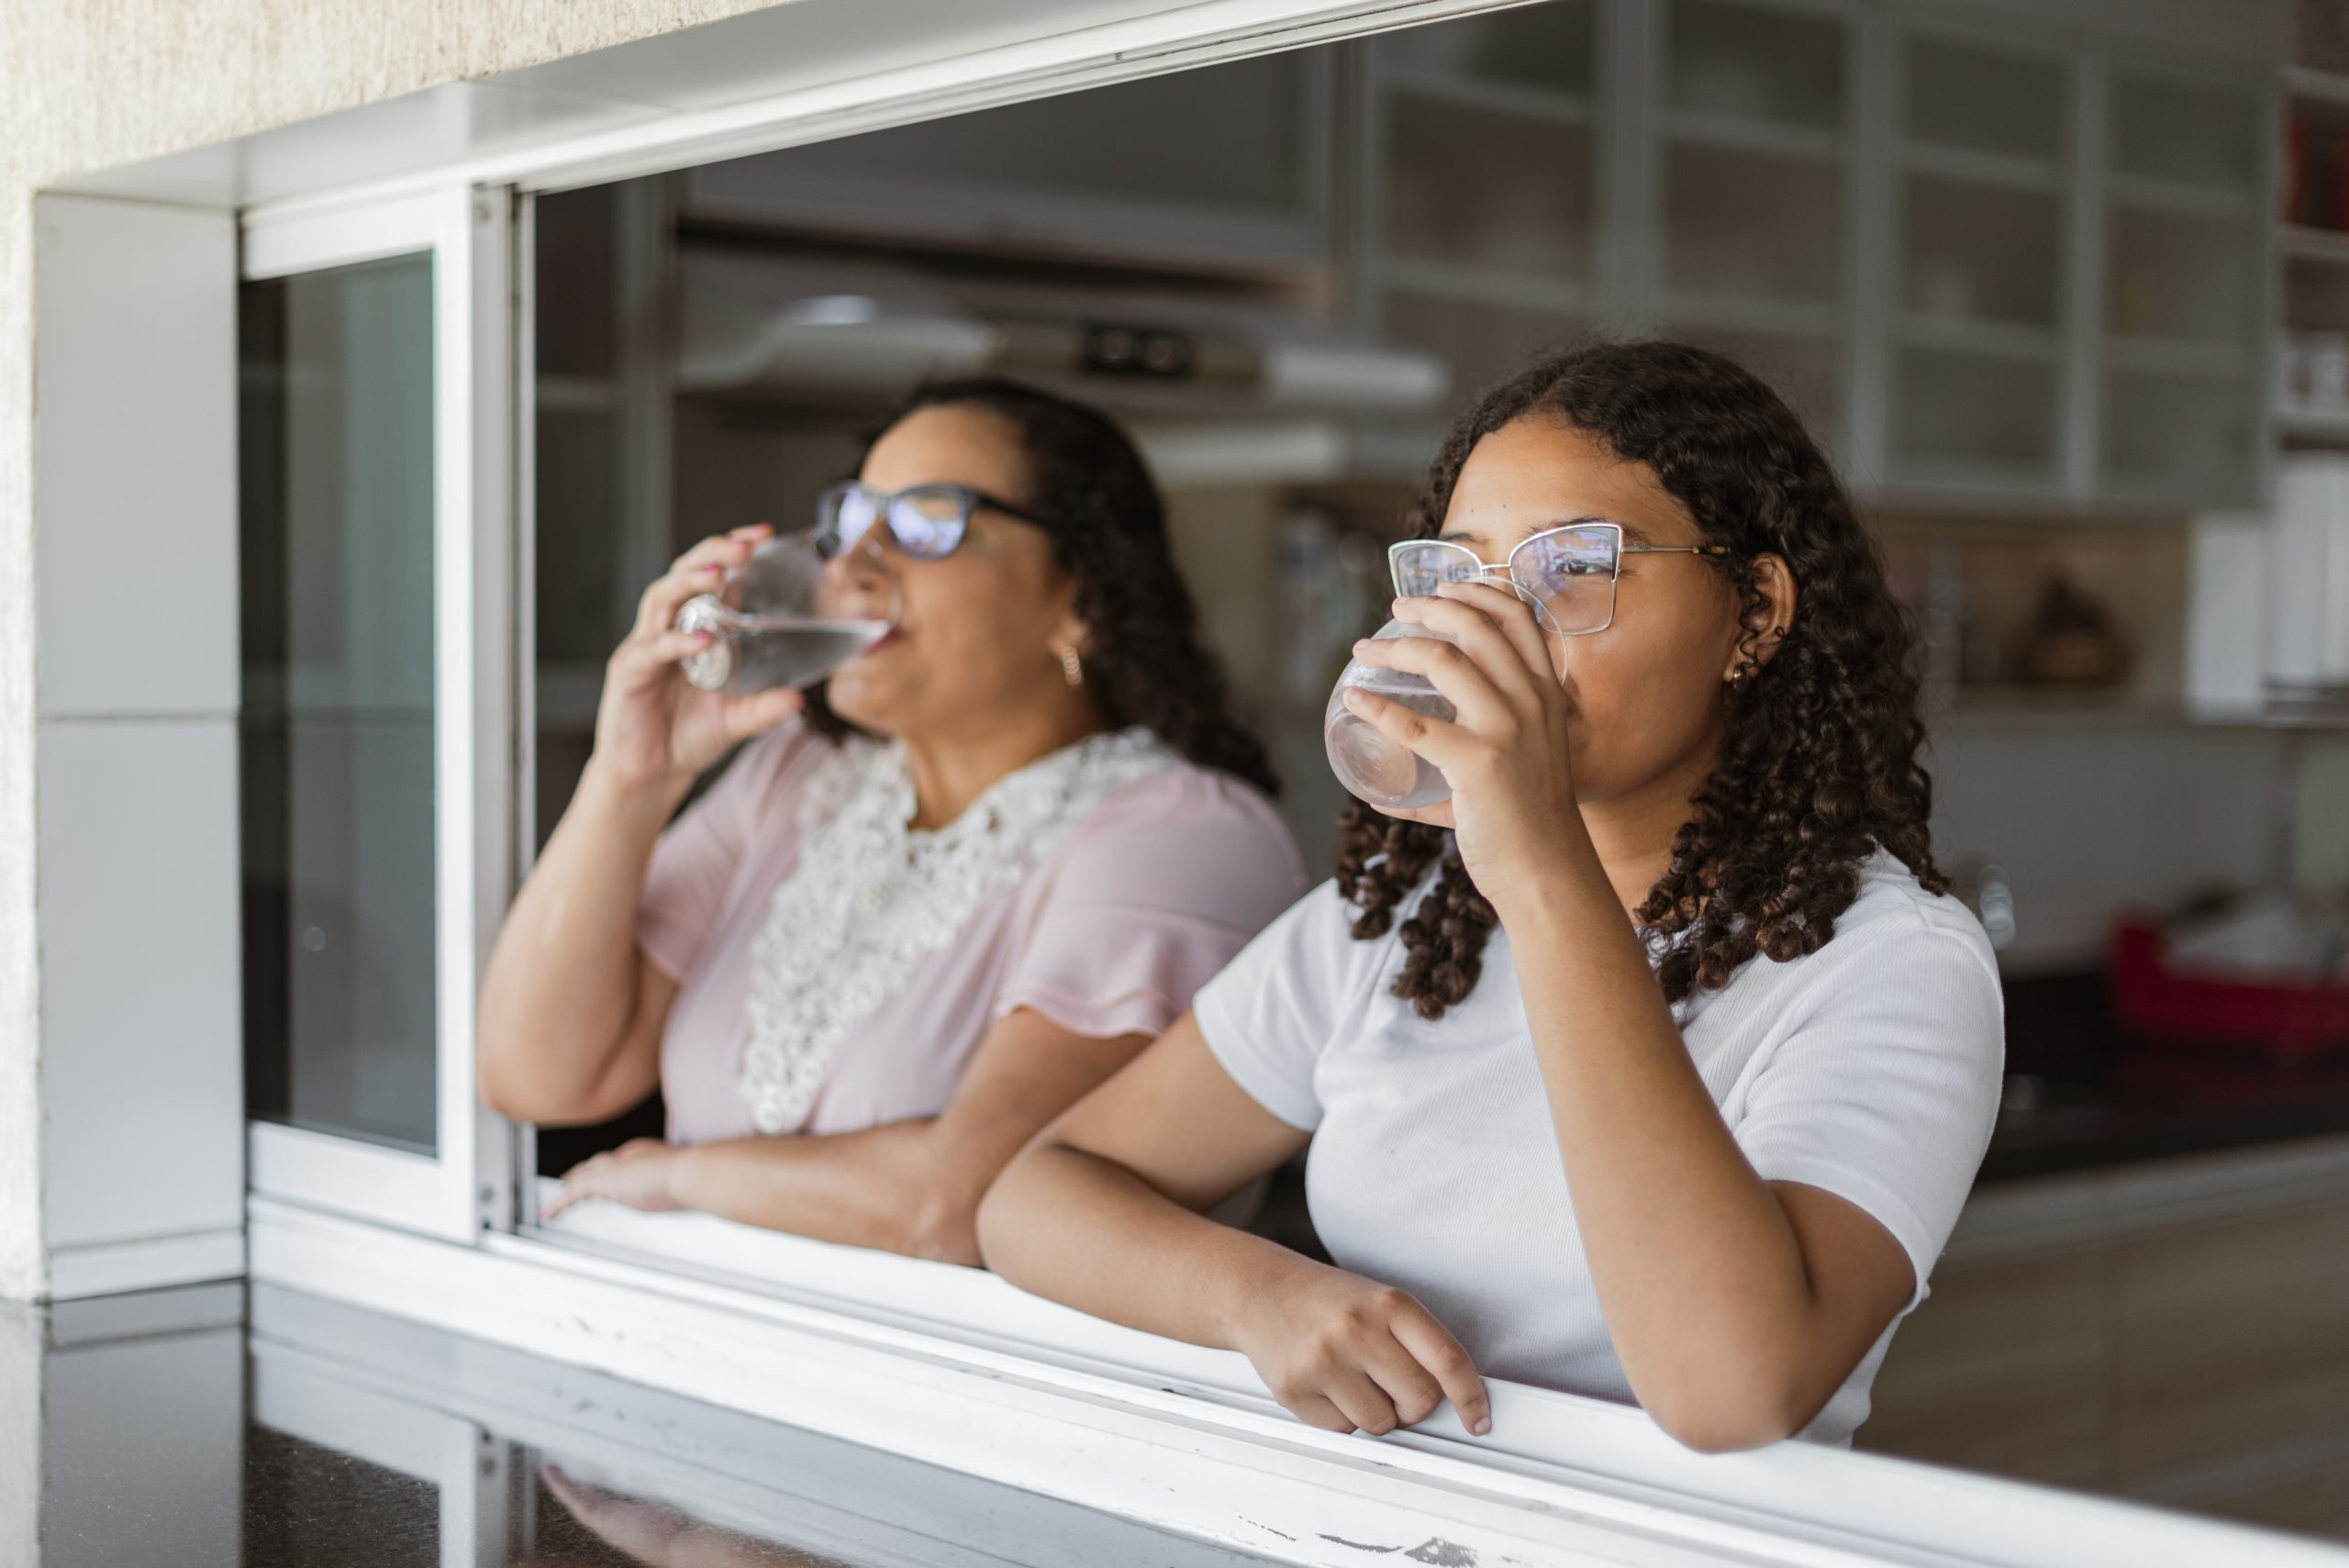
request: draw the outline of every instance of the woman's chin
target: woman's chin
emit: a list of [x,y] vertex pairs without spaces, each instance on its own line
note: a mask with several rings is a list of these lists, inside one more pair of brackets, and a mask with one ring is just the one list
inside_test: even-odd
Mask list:
[[885,686],[865,673],[844,667],[832,673],[826,688],[826,703],[836,716],[865,731],[881,734],[895,734],[902,703],[892,701]]

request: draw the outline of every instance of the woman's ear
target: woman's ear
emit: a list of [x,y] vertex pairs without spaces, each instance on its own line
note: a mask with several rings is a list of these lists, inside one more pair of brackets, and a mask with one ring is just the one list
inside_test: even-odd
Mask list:
[[1095,650],[1095,638],[1089,626],[1072,610],[1059,619],[1053,627],[1050,645],[1053,657],[1059,657],[1061,650],[1073,647],[1080,656],[1089,656]]
[[1765,666],[1774,658],[1791,628],[1797,610],[1798,591],[1792,571],[1782,556],[1767,552],[1752,559],[1753,585],[1764,603],[1752,608],[1743,621],[1744,633],[1739,650],[1742,669],[1747,660],[1756,667]]

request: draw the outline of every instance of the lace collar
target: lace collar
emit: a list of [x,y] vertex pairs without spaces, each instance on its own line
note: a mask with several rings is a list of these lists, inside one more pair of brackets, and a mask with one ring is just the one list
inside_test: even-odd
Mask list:
[[932,832],[909,828],[917,799],[903,745],[850,738],[811,773],[800,798],[800,848],[796,867],[775,890],[765,923],[752,943],[746,1002],[747,1038],[738,1083],[759,1130],[772,1135],[801,1125],[847,1030],[908,978],[923,960],[950,944],[983,903],[1012,887],[1111,792],[1175,763],[1177,757],[1148,729],[1139,727],[1089,737],[998,779],[952,823]]

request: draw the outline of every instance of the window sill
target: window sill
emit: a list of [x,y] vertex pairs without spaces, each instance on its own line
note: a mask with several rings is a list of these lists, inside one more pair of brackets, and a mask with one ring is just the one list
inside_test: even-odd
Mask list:
[[[2314,1544],[2090,1498],[1798,1442],[1719,1458],[1688,1453],[1634,1408],[1506,1383],[1494,1384],[1494,1435],[1475,1440],[1446,1418],[1380,1440],[1306,1429],[1277,1409],[1240,1357],[1143,1336],[1038,1301],[986,1273],[752,1231],[703,1216],[645,1216],[610,1208],[555,1229],[464,1245],[255,1198],[250,1215],[255,1278],[399,1316],[1284,1562],[1354,1565],[1369,1551],[1456,1564],[1534,1561],[1826,1563],[2073,1563],[2087,1554],[2138,1562],[2277,1564],[2329,1560]],[[789,1259],[785,1283],[749,1283],[742,1269]]]

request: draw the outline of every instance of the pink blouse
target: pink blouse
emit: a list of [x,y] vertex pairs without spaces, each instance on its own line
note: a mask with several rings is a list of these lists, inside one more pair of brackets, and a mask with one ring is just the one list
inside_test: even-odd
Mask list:
[[[863,1017],[832,1058],[798,1132],[854,1131],[943,1110],[985,1034],[1009,1012],[1027,1007],[1086,1038],[1160,1033],[1187,1008],[1193,993],[1304,891],[1304,871],[1295,844],[1268,801],[1247,784],[1179,760],[1107,795],[1009,889],[982,903],[953,940],[925,957],[905,984]],[[662,1074],[671,1141],[691,1143],[754,1135],[751,1109],[740,1086],[753,946],[800,849],[800,787],[831,746],[795,720],[748,746],[717,784],[662,835],[652,855],[639,911],[639,944],[654,963],[680,983],[662,1042]]]

